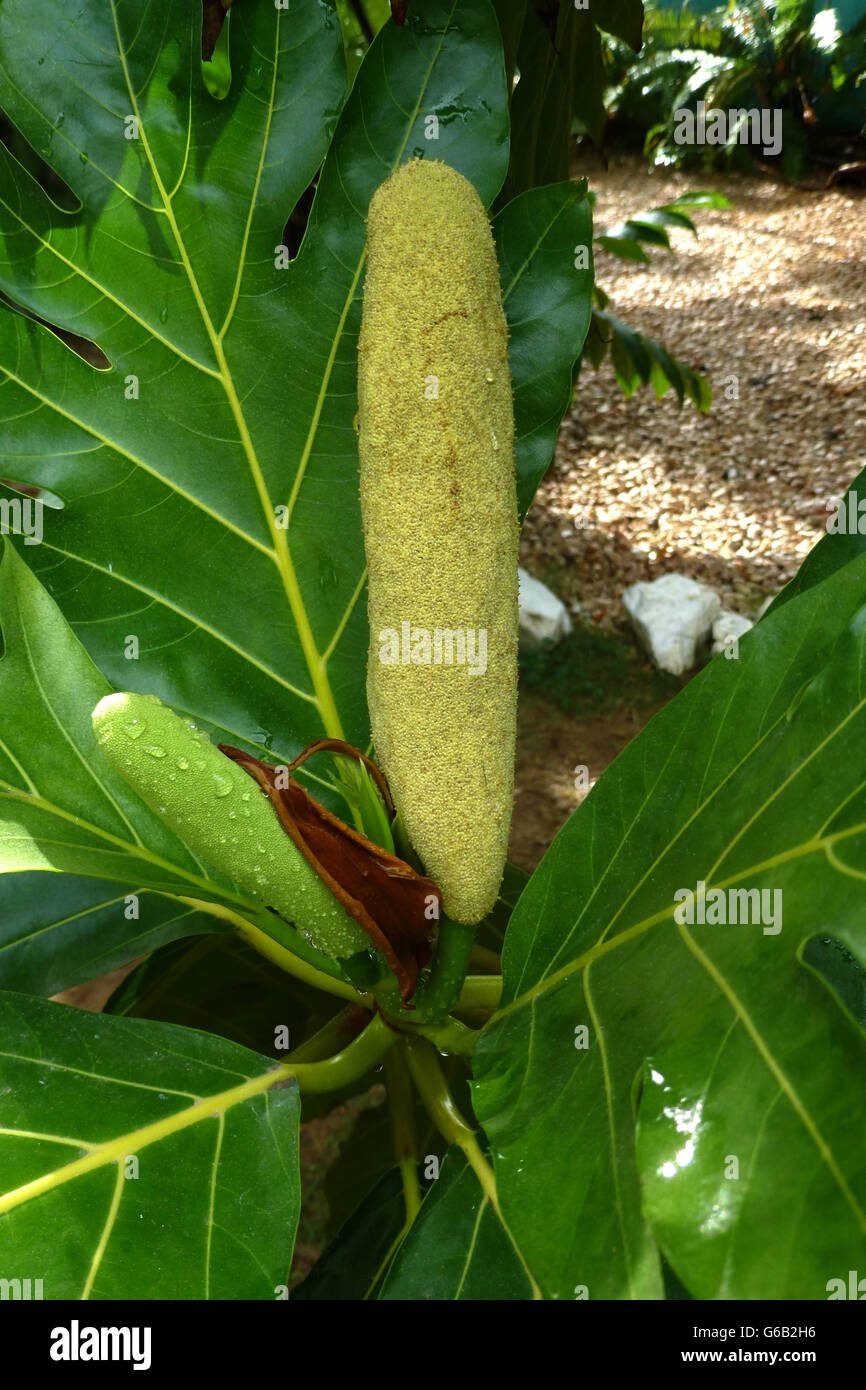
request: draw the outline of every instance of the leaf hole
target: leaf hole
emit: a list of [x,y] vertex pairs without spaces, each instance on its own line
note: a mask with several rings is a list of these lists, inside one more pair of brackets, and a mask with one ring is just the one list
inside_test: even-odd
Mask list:
[[211,96],[218,101],[225,100],[229,93],[232,81],[230,51],[231,12],[225,9],[222,0],[202,0],[202,21],[201,68],[204,85]]
[[26,482],[4,478],[0,478],[0,485],[19,494],[39,501],[45,506],[58,510],[63,510],[66,504],[64,500],[49,489]]
[[843,1007],[851,1014],[861,1027],[866,1028],[866,972],[846,945],[831,935],[813,936],[801,951],[801,960],[815,973],[837,998]]
[[302,192],[290,214],[283,231],[282,244],[286,246],[290,260],[294,260],[298,253],[306,231],[319,177],[318,172],[309,185]]
[[93,340],[53,323],[13,300],[0,290],[0,302],[13,312],[39,324],[50,332],[79,357],[96,370],[103,371],[112,370],[112,363],[105,353]]
[[76,213],[82,210],[82,202],[65,181],[60,177],[46,160],[46,155],[37,150],[4,112],[0,109],[0,142],[12,157],[30,176],[39,186],[51,202],[60,210],[66,213]]

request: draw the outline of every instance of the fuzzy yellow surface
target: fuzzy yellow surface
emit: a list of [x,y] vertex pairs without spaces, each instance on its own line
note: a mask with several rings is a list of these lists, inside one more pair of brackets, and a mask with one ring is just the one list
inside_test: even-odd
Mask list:
[[[486,212],[472,184],[445,163],[416,160],[402,166],[375,192],[368,215],[367,264],[359,358],[359,442],[362,507],[369,574],[370,650],[368,668],[368,696],[375,749],[413,844],[443,895],[443,910],[456,922],[477,923],[493,905],[501,881],[512,811],[517,685],[518,524],[513,454],[513,412],[505,324],[494,244]],[[458,632],[464,633],[464,662],[459,663]],[[455,634],[449,665],[447,633]]]

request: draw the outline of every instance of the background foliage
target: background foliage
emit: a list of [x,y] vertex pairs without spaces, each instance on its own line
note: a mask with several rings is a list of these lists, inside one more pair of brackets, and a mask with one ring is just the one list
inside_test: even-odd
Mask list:
[[866,7],[861,0],[770,0],[735,0],[720,5],[709,0],[691,0],[680,5],[651,3],[646,6],[645,44],[638,58],[622,41],[608,41],[604,50],[607,110],[614,116],[618,138],[639,139],[654,163],[725,164],[748,168],[763,155],[738,142],[735,131],[725,145],[694,147],[675,143],[674,112],[684,107],[694,110],[699,99],[716,108],[777,108],[782,111],[783,147],[777,161],[786,177],[800,178],[823,149],[837,149],[832,137],[841,137],[864,153],[862,137],[866,116]]

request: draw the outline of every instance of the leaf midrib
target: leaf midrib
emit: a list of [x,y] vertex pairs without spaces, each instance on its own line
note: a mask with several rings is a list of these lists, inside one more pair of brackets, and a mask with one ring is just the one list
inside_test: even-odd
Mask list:
[[[115,1162],[120,1162],[129,1155],[199,1123],[224,1116],[228,1110],[267,1091],[277,1083],[295,1079],[302,1067],[297,1065],[293,1068],[285,1064],[276,1064],[264,1074],[215,1095],[195,1096],[192,1105],[140,1128],[123,1134],[94,1147],[90,1153],[53,1171],[0,1195],[0,1215],[88,1173]],[[112,1081],[123,1078],[107,1078]]]
[[[167,872],[171,878],[179,879],[178,889],[190,884],[205,892],[212,901],[226,900],[236,904],[248,911],[257,906],[249,899],[204,877],[194,874],[148,849],[142,844],[135,845],[76,814],[67,811],[42,796],[29,793],[0,778],[0,800],[7,799],[21,805],[34,807],[60,819],[106,842],[106,847],[84,846],[94,852],[109,852],[108,847],[119,850],[133,865],[137,860]],[[20,837],[30,843],[48,843],[43,836],[30,834]],[[3,842],[17,837],[1,836]],[[171,891],[165,891],[163,896],[172,897]],[[82,848],[73,842],[69,847]]]
[[[343,739],[342,726],[324,664],[316,644],[291,557],[287,531],[277,525],[276,514],[234,382],[221,335],[213,323],[196,276],[167,190],[154,157],[132,84],[118,24],[116,0],[110,0],[118,54],[133,113],[138,123],[139,137],[189,284],[217,362],[221,382],[261,505],[273,547],[272,556],[279,570],[315,693],[316,703],[325,731],[331,737]],[[278,53],[281,12],[275,11],[275,41]],[[257,178],[253,201],[259,188]]]

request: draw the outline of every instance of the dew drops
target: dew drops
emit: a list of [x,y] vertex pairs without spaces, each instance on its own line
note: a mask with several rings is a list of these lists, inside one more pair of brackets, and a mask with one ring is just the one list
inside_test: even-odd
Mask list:
[[164,305],[159,314],[159,321],[164,324],[168,321],[169,316],[169,312],[167,307]]
[[134,719],[123,726],[129,738],[134,740],[140,737],[146,730],[146,724],[138,719]]
[[494,374],[488,366],[485,371],[485,380],[488,384],[492,384],[494,380]]
[[494,431],[490,430],[492,446],[494,450],[498,449],[498,439]]
[[187,759],[183,757],[179,757],[176,762],[176,766],[181,770],[184,771],[188,769],[189,763]]
[[236,819],[236,812],[232,810],[228,812],[228,818],[231,819]]
[[213,773],[212,777],[214,793],[217,798],[222,798],[229,795],[232,790],[232,783],[230,779],[218,773]]
[[242,795],[241,799],[245,802],[248,802],[250,799],[250,793],[245,791]]
[[166,756],[166,750],[160,745],[144,745],[142,751],[155,758],[160,759]]

